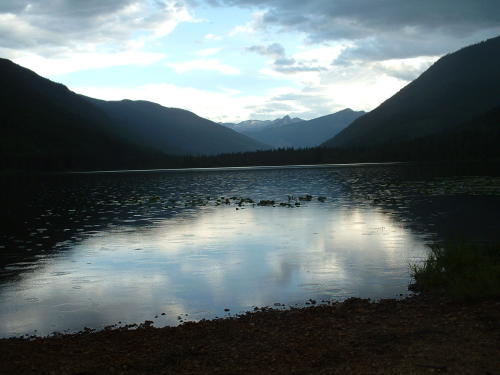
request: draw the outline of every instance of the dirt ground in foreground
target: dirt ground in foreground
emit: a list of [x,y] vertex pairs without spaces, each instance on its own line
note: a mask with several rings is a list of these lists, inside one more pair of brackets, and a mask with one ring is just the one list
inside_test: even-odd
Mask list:
[[350,299],[342,303],[282,311],[262,310],[234,318],[188,323],[177,327],[155,328],[144,327],[134,330],[119,329],[46,338],[0,340],[0,374],[262,374],[422,374],[435,373],[466,374],[500,374],[500,301],[485,301],[473,304],[459,303],[433,297],[416,296],[402,300],[386,300],[375,303],[358,299]]

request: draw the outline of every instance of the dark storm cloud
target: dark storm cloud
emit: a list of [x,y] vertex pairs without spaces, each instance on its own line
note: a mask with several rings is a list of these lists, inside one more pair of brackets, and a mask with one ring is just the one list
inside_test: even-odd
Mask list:
[[445,28],[450,32],[473,30],[497,26],[500,22],[500,2],[496,0],[437,0],[433,1],[411,0],[299,0],[218,0],[211,3],[264,7],[271,9],[265,18],[267,22],[290,26],[315,34],[319,38],[367,36],[374,30],[385,31],[391,31],[408,27],[416,27],[424,30]]
[[306,33],[310,42],[341,41],[363,41],[355,49],[346,51],[349,58],[378,59],[438,54],[443,54],[458,46],[462,46],[469,42],[482,40],[500,33],[500,0],[436,0],[432,1],[412,0],[236,0],[211,0],[211,4],[243,6],[267,10],[261,21],[264,26],[276,26],[283,31],[296,31]]

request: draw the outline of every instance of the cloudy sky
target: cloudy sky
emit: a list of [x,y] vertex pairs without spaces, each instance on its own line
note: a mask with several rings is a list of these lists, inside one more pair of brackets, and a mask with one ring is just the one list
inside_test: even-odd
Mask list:
[[271,119],[288,114],[308,119],[327,114],[348,107],[358,110],[370,110],[399,90],[441,56],[462,47],[500,34],[500,0],[169,0],[0,0],[0,56],[11,59],[53,80],[63,83],[74,91],[98,98],[116,100],[125,98],[150,100],[166,106],[184,108],[216,121],[239,121],[249,119]]

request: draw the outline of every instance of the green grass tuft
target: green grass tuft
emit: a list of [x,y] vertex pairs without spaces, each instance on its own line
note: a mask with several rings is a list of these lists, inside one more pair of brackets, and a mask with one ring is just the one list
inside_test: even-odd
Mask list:
[[458,299],[473,300],[500,297],[500,244],[449,244],[445,245],[432,245],[427,259],[420,265],[411,265],[412,276],[415,280],[414,284],[410,285],[409,289],[420,292],[442,293]]

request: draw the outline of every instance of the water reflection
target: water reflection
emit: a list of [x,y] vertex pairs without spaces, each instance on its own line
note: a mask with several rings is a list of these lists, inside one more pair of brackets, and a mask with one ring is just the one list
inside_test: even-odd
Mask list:
[[[0,337],[29,333],[46,334],[54,331],[79,330],[86,326],[96,328],[119,322],[132,324],[154,319],[156,325],[177,324],[182,319],[198,319],[224,315],[224,307],[235,313],[257,306],[302,303],[310,298],[318,300],[349,297],[394,297],[405,292],[409,281],[408,264],[423,255],[426,242],[451,239],[459,235],[466,239],[498,239],[500,218],[500,180],[496,177],[441,177],[437,172],[406,166],[372,166],[368,167],[323,169],[216,171],[209,172],[62,176],[31,176],[25,181],[4,179],[0,199],[5,214],[1,217],[0,250]],[[217,205],[215,198],[235,196],[286,201],[287,194],[325,196],[327,202],[307,201],[300,208]]]
[[255,207],[237,210],[233,207],[206,207],[196,212],[186,212],[174,218],[168,218],[149,226],[123,226],[93,234],[65,251],[39,260],[38,269],[23,273],[19,282],[4,285],[0,290],[0,332],[5,336],[38,330],[37,334],[46,334],[56,330],[78,330],[85,326],[98,327],[118,322],[133,323],[155,318],[156,325],[177,324],[179,315],[187,313],[189,320],[222,315],[224,307],[236,312],[280,302],[290,304],[303,302],[309,298],[322,299],[340,298],[348,296],[377,297],[393,297],[405,292],[408,280],[408,260],[423,255],[424,241],[393,221],[391,217],[375,209],[349,209],[316,203],[299,209]]

